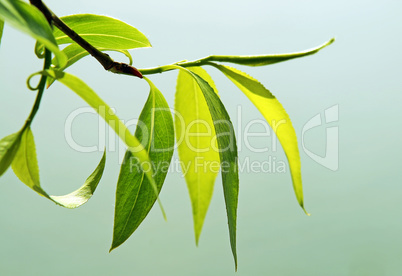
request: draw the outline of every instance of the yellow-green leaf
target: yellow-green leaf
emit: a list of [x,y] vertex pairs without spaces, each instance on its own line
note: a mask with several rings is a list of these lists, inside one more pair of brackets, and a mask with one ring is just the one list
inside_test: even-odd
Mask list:
[[48,195],[43,189],[40,184],[38,163],[36,153],[36,148],[32,132],[29,126],[23,130],[21,137],[20,145],[12,163],[12,167],[15,174],[22,182],[42,196],[43,196],[51,200],[57,204],[67,208],[76,208],[87,202],[93,194],[102,176],[105,165],[106,155],[104,154],[100,162],[95,170],[81,187],[75,191],[67,195],[61,196],[56,196]]
[[271,92],[255,79],[241,71],[231,67],[217,64],[211,64],[225,74],[250,100],[262,114],[268,123],[269,123],[276,134],[283,148],[288,160],[292,178],[293,186],[298,202],[305,212],[307,213],[304,207],[300,158],[296,134],[289,117],[282,105]]
[[236,229],[237,221],[237,211],[239,187],[238,167],[237,144],[232,123],[228,114],[223,104],[209,83],[195,73],[185,68],[175,65],[170,65],[168,66],[164,66],[164,70],[172,70],[177,69],[182,70],[192,76],[203,93],[205,99],[214,124],[220,159],[222,180],[227,214],[230,239],[231,248],[235,263],[235,267],[237,271]]
[[[195,235],[196,243],[198,243],[205,217],[212,197],[215,180],[220,168],[220,162],[214,125],[207,103],[201,90],[196,80],[190,75],[184,71],[180,71],[178,76],[175,99],[175,118],[176,138],[178,145],[178,152],[182,169],[188,188],[192,205]],[[215,88],[212,78],[208,75],[206,71],[199,67],[188,68],[209,83],[211,87]]]
[[[63,72],[51,70],[48,70],[41,73],[60,82],[69,88],[79,96],[93,108],[109,125],[116,133],[124,143],[128,146],[134,157],[138,158],[139,161],[145,172],[145,174],[153,188],[157,195],[157,186],[153,178],[153,169],[145,165],[151,163],[149,158],[148,153],[138,139],[133,135],[130,132],[121,120],[117,117],[112,109],[82,80],[73,75]],[[162,206],[158,198],[159,203],[162,211],[164,213]]]
[[[151,47],[151,45],[147,38],[137,29],[117,19],[102,15],[86,14],[76,14],[67,16],[61,17],[64,23],[72,29],[93,46],[98,48],[99,47],[111,49],[131,49],[143,47]],[[54,35],[58,44],[64,44],[73,42],[69,37],[59,30],[55,28]]]

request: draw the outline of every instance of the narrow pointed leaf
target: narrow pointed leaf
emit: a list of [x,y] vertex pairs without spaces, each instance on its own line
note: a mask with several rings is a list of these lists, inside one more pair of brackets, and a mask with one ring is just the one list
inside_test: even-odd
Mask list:
[[236,69],[228,66],[213,64],[213,65],[225,74],[250,100],[254,104],[274,130],[283,148],[288,160],[291,173],[294,190],[298,201],[303,210],[308,214],[304,208],[302,184],[301,171],[301,166],[299,153],[296,134],[289,117],[282,105],[271,92],[255,79]]
[[314,54],[331,44],[336,40],[334,38],[317,47],[303,51],[294,53],[280,54],[265,55],[245,56],[237,56],[215,55],[205,58],[206,61],[227,62],[232,63],[249,66],[263,66],[285,61],[296,58],[298,58]]
[[[116,197],[113,239],[111,250],[117,247],[127,240],[143,221],[151,209],[157,198],[139,163],[130,151],[127,151],[121,168],[116,191]],[[172,156],[174,147],[174,131],[172,115],[166,101],[160,91],[146,78],[150,86],[150,94],[140,116],[138,125],[135,134],[136,138],[141,141],[144,147],[148,151],[151,164],[154,169],[154,178],[159,193],[165,179]]]
[[[75,76],[64,72],[49,70],[42,72],[42,73],[60,82],[68,87],[92,107],[109,125],[116,133],[124,143],[128,146],[134,157],[138,158],[139,161],[145,172],[146,176],[152,185],[155,192],[157,191],[157,187],[153,177],[153,169],[146,166],[146,164],[150,164],[148,153],[138,139],[133,135],[130,132],[121,120],[115,115],[113,110],[83,81]],[[164,212],[162,207],[160,203],[162,212]]]
[[19,147],[21,139],[22,131],[19,131],[3,138],[0,142],[0,176],[8,169],[12,162]]
[[23,1],[17,0],[0,0],[0,20],[3,20],[13,26],[28,34],[41,43],[55,54],[59,64],[63,67],[67,61],[67,59],[65,55],[58,47],[51,28],[43,14],[35,7]]
[[233,126],[227,111],[212,87],[205,80],[195,73],[185,68],[175,65],[165,66],[164,70],[168,70],[177,69],[182,70],[194,78],[201,90],[205,98],[214,123],[221,164],[222,181],[228,220],[230,240],[236,271],[237,269],[236,233],[238,196],[239,189],[238,168],[237,146]]
[[[135,28],[117,19],[101,15],[87,14],[77,14],[62,17],[61,18],[66,24],[83,38],[95,47],[99,47],[111,49],[131,49],[143,47],[151,47],[151,45],[146,37],[139,31]],[[59,45],[73,42],[69,37],[59,30],[55,28],[54,35]]]
[[67,208],[76,208],[87,202],[93,194],[102,176],[104,170],[106,157],[105,153],[104,153],[100,162],[95,170],[81,187],[75,191],[65,196],[54,196],[50,195],[44,191],[40,184],[38,163],[36,153],[36,148],[33,135],[30,128],[28,127],[22,132],[20,145],[18,150],[12,163],[12,167],[14,172],[21,181],[29,187],[41,195],[51,200],[57,204]]
[[[195,236],[196,243],[198,243],[205,217],[212,197],[215,180],[219,171],[220,163],[218,148],[216,144],[216,135],[213,121],[206,101],[202,91],[197,82],[193,77],[184,71],[180,71],[178,76],[175,99],[175,108],[176,116],[175,121],[176,133],[176,137],[178,145],[178,153],[181,161],[182,169],[188,188],[192,205]],[[204,69],[197,67],[188,68],[201,77],[210,84],[211,87],[215,88],[214,84],[211,78]],[[218,90],[214,89],[215,93]]]

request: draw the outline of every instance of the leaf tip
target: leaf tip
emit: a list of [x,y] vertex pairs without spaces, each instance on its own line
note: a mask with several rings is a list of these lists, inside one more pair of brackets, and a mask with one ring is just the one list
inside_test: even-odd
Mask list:
[[310,212],[309,214],[302,203],[301,205],[300,205],[304,212],[307,216],[311,216]]
[[333,38],[332,38],[327,42],[327,46],[331,45],[330,44],[334,43],[336,39],[335,38],[334,36]]
[[113,238],[112,244],[109,250],[109,254],[110,253],[119,246],[122,244],[120,243],[121,244],[116,244],[116,242]]

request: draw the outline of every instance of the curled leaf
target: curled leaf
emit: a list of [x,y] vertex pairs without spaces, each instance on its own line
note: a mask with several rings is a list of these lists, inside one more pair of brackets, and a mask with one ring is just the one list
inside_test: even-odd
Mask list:
[[32,132],[29,126],[22,131],[20,145],[12,163],[12,167],[15,174],[22,182],[42,196],[47,198],[59,205],[68,208],[76,208],[87,202],[92,196],[102,176],[104,170],[106,157],[105,153],[104,153],[100,162],[95,170],[82,186],[74,192],[64,196],[53,196],[44,191],[40,184],[38,163],[36,153],[36,148]]
[[[125,125],[117,116],[111,108],[83,81],[75,76],[64,72],[49,70],[41,72],[41,73],[60,82],[69,88],[79,96],[93,108],[109,125],[129,148],[132,153],[139,161],[145,172],[145,174],[154,190],[157,191],[157,187],[153,175],[153,168],[146,167],[146,164],[150,164],[150,160],[147,151],[136,137],[132,135]],[[159,202],[162,212],[164,213],[163,208],[159,200]]]

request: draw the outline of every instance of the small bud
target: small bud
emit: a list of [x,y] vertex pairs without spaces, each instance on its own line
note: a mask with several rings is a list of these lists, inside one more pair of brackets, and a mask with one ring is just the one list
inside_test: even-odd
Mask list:
[[143,77],[140,71],[134,67],[123,63],[114,62],[112,66],[112,67],[108,70],[114,73],[129,75],[135,76],[140,78],[144,78]]

